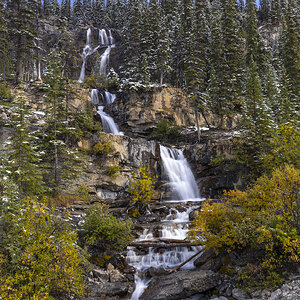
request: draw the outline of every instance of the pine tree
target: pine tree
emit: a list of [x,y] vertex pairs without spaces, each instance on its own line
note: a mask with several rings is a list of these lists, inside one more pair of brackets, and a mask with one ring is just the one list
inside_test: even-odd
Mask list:
[[70,19],[71,13],[71,1],[69,0],[62,0],[61,5],[61,17],[63,17],[67,19],[68,20]]
[[73,4],[72,14],[71,15],[71,22],[74,26],[78,26],[78,25],[82,24],[82,18],[83,14],[82,1],[80,0],[75,0]]
[[46,98],[47,109],[45,110],[47,120],[42,137],[40,146],[43,151],[42,159],[44,163],[44,177],[49,188],[53,194],[57,194],[63,181],[74,176],[77,170],[78,164],[77,155],[67,146],[67,137],[70,132],[68,118],[68,112],[66,98],[66,81],[63,75],[63,67],[60,53],[53,51],[47,60],[48,64],[45,78]]
[[226,95],[229,108],[232,108],[236,102],[241,102],[236,100],[241,98],[243,88],[244,80],[244,76],[243,72],[244,68],[244,42],[242,36],[242,29],[239,21],[239,17],[237,11],[237,5],[236,1],[230,0],[222,0],[222,6],[223,10],[222,19],[222,32],[224,47],[224,56],[226,67],[223,71],[225,73],[224,76],[225,84],[228,91]]
[[32,56],[32,50],[36,48],[37,32],[35,26],[35,12],[33,9],[32,3],[37,2],[34,0],[30,1],[22,0],[7,0],[7,7],[9,23],[10,31],[10,38],[13,43],[14,47],[13,51],[15,54],[16,63],[15,72],[15,81],[19,82],[23,80],[24,69],[30,76],[30,69],[33,65]]
[[274,26],[278,26],[280,24],[281,18],[281,1],[279,0],[272,0],[271,5],[271,13],[270,11],[271,19],[271,24]]
[[10,161],[9,167],[11,178],[16,184],[18,187],[20,197],[23,198],[29,195],[37,195],[43,191],[43,187],[42,178],[39,165],[40,161],[37,149],[36,142],[37,137],[33,135],[29,127],[30,125],[30,111],[26,104],[26,99],[22,96],[18,96],[15,100],[13,125],[16,130],[10,139],[10,142],[7,148],[9,154],[8,157]]
[[300,30],[300,26],[297,15],[297,8],[294,0],[290,0],[288,6],[285,16],[285,19],[283,23],[283,27],[281,37],[281,57],[288,77],[291,85],[291,90],[295,99],[295,102],[299,101],[300,93]]
[[105,0],[95,0],[94,9],[94,18],[95,26],[99,28],[103,28],[104,23],[103,23],[105,16]]
[[212,21],[211,30],[210,53],[210,77],[208,89],[209,97],[209,105],[213,112],[220,116],[221,120],[219,124],[222,128],[224,120],[224,116],[231,112],[231,108],[232,103],[227,103],[227,88],[225,84],[225,72],[224,72],[227,68],[225,60],[224,51],[223,34],[221,24],[221,19],[222,15],[221,10],[221,5],[219,1],[215,1],[212,8]]
[[257,148],[260,154],[264,151],[271,134],[273,126],[273,122],[274,118],[270,109],[264,100],[262,91],[262,87],[259,75],[257,71],[257,66],[252,57],[251,56],[250,64],[247,81],[245,102],[244,103],[244,117],[246,129],[248,140],[249,145]]

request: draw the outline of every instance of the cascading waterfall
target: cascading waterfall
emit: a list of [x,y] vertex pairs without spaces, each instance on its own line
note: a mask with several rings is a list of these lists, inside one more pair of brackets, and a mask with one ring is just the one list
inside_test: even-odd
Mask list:
[[201,200],[200,197],[198,187],[195,178],[189,165],[181,150],[175,149],[171,149],[160,145],[160,151],[164,169],[169,179],[169,185],[170,185],[174,195],[178,200],[183,201],[187,201],[191,200],[194,201]]
[[98,109],[98,113],[100,116],[102,121],[103,131],[106,133],[111,133],[117,135],[124,135],[124,133],[120,131],[118,125],[114,122],[113,118],[103,111],[104,107],[105,106],[99,106]]
[[[145,255],[139,255],[134,251],[134,247],[128,247],[127,259],[128,263],[136,268],[137,272],[135,278],[136,288],[130,300],[138,300],[151,281],[143,277],[143,273],[150,267],[161,268],[174,268],[187,260],[202,249],[195,245],[193,247],[186,247],[166,248],[164,253],[160,252],[156,253],[153,248],[149,248],[149,252]],[[164,171],[169,179],[169,184],[173,189],[175,195],[180,203],[196,202],[204,200],[200,198],[198,188],[192,172],[181,150],[167,148],[163,146],[160,146],[161,159],[164,167]],[[187,236],[189,224],[189,216],[190,212],[199,206],[187,206],[184,211],[179,211],[175,208],[171,208],[168,215],[162,222],[162,227],[160,231],[160,238],[175,240],[184,240]],[[156,241],[152,233],[149,229],[145,229],[139,240],[142,241]],[[183,266],[182,269],[190,269],[194,268],[193,262],[195,258]]]
[[86,61],[87,57],[95,52],[100,47],[98,46],[94,48],[91,47],[91,38],[92,32],[90,28],[88,28],[87,33],[86,40],[86,44],[81,55],[83,63],[82,64],[80,75],[78,82],[82,83],[84,81],[85,75],[85,69]]
[[115,100],[116,99],[116,95],[111,93],[107,91],[104,92],[105,97],[106,105],[112,104]]
[[110,44],[109,41],[107,34],[105,29],[101,29],[99,30],[99,34],[100,44],[103,45],[108,45]]
[[100,75],[102,76],[106,76],[107,74],[107,70],[109,65],[110,55],[111,49],[115,47],[115,45],[110,45],[112,46],[108,46],[107,48],[101,56],[100,59]]
[[97,89],[92,89],[91,92],[91,100],[93,104],[97,105],[99,104],[99,100],[98,91]]

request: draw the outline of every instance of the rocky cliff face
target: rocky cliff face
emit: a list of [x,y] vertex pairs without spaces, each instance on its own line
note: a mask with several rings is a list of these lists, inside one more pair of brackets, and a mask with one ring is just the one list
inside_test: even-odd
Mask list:
[[[180,89],[170,88],[160,88],[158,87],[148,92],[125,92],[119,95],[118,96],[111,111],[115,118],[127,132],[131,132],[135,135],[146,136],[150,134],[157,123],[162,119],[169,119],[174,125],[187,127],[191,126],[195,126],[195,117],[193,109],[189,104],[189,102],[185,94]],[[201,120],[201,124],[203,124],[203,120]]]
[[[80,186],[85,186],[91,195],[96,195],[98,199],[110,204],[111,207],[123,207],[127,205],[126,194],[125,190],[129,184],[130,179],[142,164],[150,167],[153,173],[157,173],[159,166],[159,155],[157,145],[154,141],[147,141],[143,139],[135,139],[125,136],[120,136],[102,133],[100,135],[96,134],[89,139],[82,139],[78,142],[78,146],[82,149],[91,153],[93,146],[101,141],[110,144],[112,150],[108,154],[104,156],[93,154],[86,156],[85,163],[85,168],[76,179],[68,184],[68,192],[75,193]],[[117,174],[110,174],[109,170],[113,167],[117,167]]]

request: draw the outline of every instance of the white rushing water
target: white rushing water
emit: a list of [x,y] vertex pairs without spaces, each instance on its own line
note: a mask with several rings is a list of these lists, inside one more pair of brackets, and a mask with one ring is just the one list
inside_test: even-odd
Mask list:
[[110,47],[109,45],[101,56],[100,59],[100,74],[101,76],[105,76],[107,75],[107,71],[109,66],[110,56],[111,49],[115,47],[115,45],[111,45]]
[[111,93],[107,91],[104,92],[104,93],[106,104],[107,105],[114,103],[115,99],[116,99],[116,95]]
[[99,100],[98,90],[96,89],[92,89],[91,92],[91,100],[93,104],[98,105],[100,103]]
[[[164,239],[179,240],[184,240],[187,238],[189,223],[189,216],[190,212],[199,206],[190,206],[182,207],[182,204],[187,204],[192,198],[192,202],[203,201],[200,197],[196,182],[192,172],[181,150],[167,148],[160,145],[160,151],[165,173],[169,179],[169,183],[172,188],[175,197],[179,198],[178,209],[172,207],[163,222],[159,233],[159,237]],[[184,247],[166,248],[165,251],[157,251],[153,248],[150,248],[147,254],[138,255],[134,247],[128,247],[127,259],[128,263],[136,268],[137,272],[135,276],[135,280],[136,288],[130,300],[138,300],[151,281],[142,275],[149,267],[160,268],[173,268],[183,263],[201,250],[201,246],[192,246],[190,247]],[[145,229],[140,237],[137,241],[156,241],[150,229]],[[193,269],[196,257],[183,266],[182,269]]]
[[92,32],[90,28],[88,28],[86,38],[86,44],[81,55],[82,59],[82,65],[79,80],[78,78],[78,82],[82,83],[84,81],[85,75],[85,69],[87,57],[95,52],[99,47],[99,46],[92,48],[91,44],[91,40]]
[[160,151],[163,164],[164,170],[169,179],[169,184],[171,188],[175,198],[181,201],[201,201],[201,200],[197,184],[195,178],[189,165],[181,150],[168,148],[160,145]]
[[104,107],[105,106],[99,106],[98,109],[98,113],[100,116],[102,121],[103,131],[106,133],[111,133],[117,135],[124,135],[124,133],[120,131],[118,125],[114,122],[113,118],[103,111]]
[[[108,37],[105,29],[100,29],[99,32],[99,36],[100,44],[103,45],[108,45],[110,44],[109,39]],[[111,35],[111,30],[110,33]]]

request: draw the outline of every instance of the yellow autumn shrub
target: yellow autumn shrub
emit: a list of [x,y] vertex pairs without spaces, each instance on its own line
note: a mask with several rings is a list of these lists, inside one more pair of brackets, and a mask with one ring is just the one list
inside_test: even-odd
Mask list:
[[33,299],[58,299],[67,295],[81,295],[83,292],[83,278],[82,259],[76,244],[77,237],[76,233],[69,228],[64,221],[60,221],[43,203],[39,203],[31,199],[27,199],[22,201],[17,212],[13,214],[7,214],[6,216],[12,224],[8,230],[1,228],[5,233],[3,236],[0,247],[0,299],[10,300]]
[[155,188],[154,190],[156,179],[158,179],[154,176],[152,176],[150,170],[144,166],[141,166],[139,169],[137,174],[133,174],[133,178],[130,182],[130,186],[128,191],[131,195],[131,201],[139,205],[143,204],[147,204],[153,197],[155,193]]
[[230,251],[241,249],[247,249],[250,251],[262,250],[264,254],[260,262],[259,269],[270,272],[275,270],[287,263],[300,263],[300,200],[299,196],[300,178],[300,171],[289,165],[274,170],[270,177],[263,176],[258,179],[253,186],[249,187],[245,192],[239,191],[230,191],[225,194],[225,200],[220,203],[214,203],[210,201],[205,202],[200,212],[195,219],[193,228],[191,230],[191,237],[194,239],[203,239],[207,247],[214,246],[216,249]]

